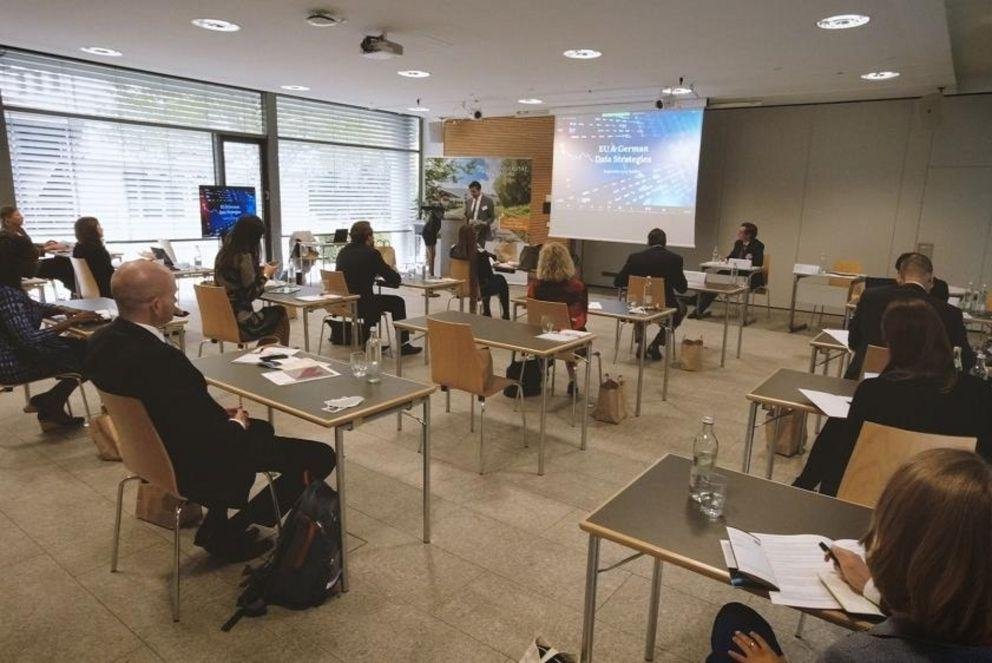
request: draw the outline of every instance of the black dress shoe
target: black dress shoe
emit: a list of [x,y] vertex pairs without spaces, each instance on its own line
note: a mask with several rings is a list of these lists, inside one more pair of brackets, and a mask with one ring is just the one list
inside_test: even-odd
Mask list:
[[648,347],[646,354],[647,357],[652,360],[657,361],[662,359],[662,355],[661,351],[659,347],[655,345],[652,345]]
[[271,539],[257,539],[258,533],[257,528],[252,528],[238,534],[233,535],[215,531],[203,533],[204,528],[201,528],[194,540],[195,544],[203,548],[213,557],[225,563],[238,563],[251,560],[267,552],[273,545]]
[[410,343],[405,343],[401,346],[400,353],[402,356],[415,355],[421,353],[423,350],[423,348],[411,345]]

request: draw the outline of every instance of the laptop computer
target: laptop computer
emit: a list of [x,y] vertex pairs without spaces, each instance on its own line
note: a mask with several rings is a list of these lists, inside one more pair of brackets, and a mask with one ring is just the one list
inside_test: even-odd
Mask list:
[[178,268],[175,266],[167,252],[163,249],[158,247],[151,247],[151,251],[155,259],[160,261],[168,268],[173,271],[178,271]]

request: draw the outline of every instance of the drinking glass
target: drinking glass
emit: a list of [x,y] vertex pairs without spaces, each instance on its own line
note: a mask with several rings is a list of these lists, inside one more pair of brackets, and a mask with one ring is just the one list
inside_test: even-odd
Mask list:
[[653,302],[653,296],[649,289],[645,288],[642,298],[642,304],[645,309],[651,309]]
[[367,372],[367,363],[365,353],[363,350],[358,352],[352,352],[350,356],[350,364],[352,373],[355,378],[364,378]]
[[555,327],[554,322],[551,316],[546,315],[541,317],[541,325],[544,333],[550,333],[555,331]]
[[725,475],[709,472],[698,477],[698,481],[700,501],[700,508],[705,515],[712,519],[717,519],[722,516],[726,499],[727,479]]

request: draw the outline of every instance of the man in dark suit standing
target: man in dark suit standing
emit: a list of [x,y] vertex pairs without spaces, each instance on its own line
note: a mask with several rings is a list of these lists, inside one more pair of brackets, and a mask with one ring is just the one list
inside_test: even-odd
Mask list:
[[[269,489],[263,488],[251,501],[247,500],[258,471],[276,471],[280,475],[274,486],[283,515],[305,489],[305,480],[322,481],[336,465],[333,449],[319,442],[277,437],[270,423],[250,418],[244,409],[225,409],[209,395],[205,379],[183,353],[165,341],[159,328],[171,320],[175,309],[176,282],[168,269],[152,261],[137,260],[123,265],[113,275],[111,286],[120,317],[94,334],[89,342],[83,373],[105,392],[141,400],[171,459],[182,495],[209,508],[194,542],[222,560],[231,562],[248,560],[264,552],[272,542],[256,540],[258,529],[248,527],[253,523],[274,527],[276,520]],[[228,519],[227,508],[242,508],[237,514]]]
[[[684,314],[683,306],[676,297],[676,292],[683,293],[687,290],[688,284],[684,273],[682,257],[666,249],[667,237],[663,230],[656,228],[648,232],[648,249],[630,255],[625,264],[614,280],[615,287],[627,287],[630,276],[659,277],[664,279],[666,306],[678,309],[673,318],[673,327],[678,327]],[[656,360],[661,359],[660,347],[666,341],[663,328],[647,348],[647,356]],[[638,345],[643,341],[637,338]]]
[[[353,223],[349,233],[350,242],[339,251],[336,260],[337,269],[343,272],[350,293],[359,295],[358,312],[363,321],[365,337],[373,325],[378,325],[382,314],[388,311],[394,320],[401,320],[406,318],[405,302],[402,297],[395,295],[374,294],[374,287],[378,278],[384,287],[397,288],[401,283],[401,278],[398,272],[386,263],[380,251],[374,247],[372,226],[366,220]],[[410,355],[419,353],[423,350],[408,343],[408,332],[403,331],[401,337],[402,341],[401,354]]]
[[[758,229],[754,223],[743,222],[737,232],[737,238],[731,251],[725,259],[745,259],[751,261],[752,266],[761,267],[764,263],[764,244],[757,239]],[[695,318],[701,318],[708,315],[707,310],[717,296],[711,293],[700,293],[697,297],[696,310],[688,317]],[[750,274],[749,280],[751,290],[765,285],[765,276],[762,272],[758,271]]]
[[469,195],[466,200],[465,211],[465,220],[473,226],[485,226],[477,229],[479,246],[484,246],[485,242],[493,238],[492,224],[495,220],[495,206],[492,198],[482,194],[481,185],[478,181],[472,181],[469,186]]
[[952,346],[961,347],[963,368],[968,371],[974,364],[975,356],[968,341],[961,310],[930,295],[933,275],[933,264],[927,256],[917,253],[911,253],[900,257],[897,285],[866,289],[861,296],[849,326],[849,344],[854,353],[845,377],[856,380],[860,375],[864,358],[868,345],[885,346],[881,328],[881,321],[888,304],[898,299],[921,299],[929,303],[939,315]]

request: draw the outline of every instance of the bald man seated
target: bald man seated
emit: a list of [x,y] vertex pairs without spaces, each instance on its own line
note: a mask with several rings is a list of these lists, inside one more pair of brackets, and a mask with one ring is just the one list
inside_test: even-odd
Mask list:
[[[326,444],[277,436],[267,421],[251,419],[243,409],[225,409],[209,395],[205,379],[181,351],[164,341],[160,328],[171,320],[176,306],[176,282],[168,269],[153,261],[139,260],[123,264],[112,277],[111,289],[119,311],[119,318],[91,336],[84,364],[84,372],[101,391],[136,398],[144,404],[175,468],[178,486],[183,496],[209,509],[194,542],[219,559],[230,562],[245,561],[265,552],[272,542],[257,539],[258,531],[252,523],[272,527],[276,521],[267,487],[249,501],[249,493],[259,471],[279,472],[275,485],[281,513],[285,514],[303,491],[306,479],[325,480],[335,465],[334,451]],[[242,509],[229,519],[228,508]]]

